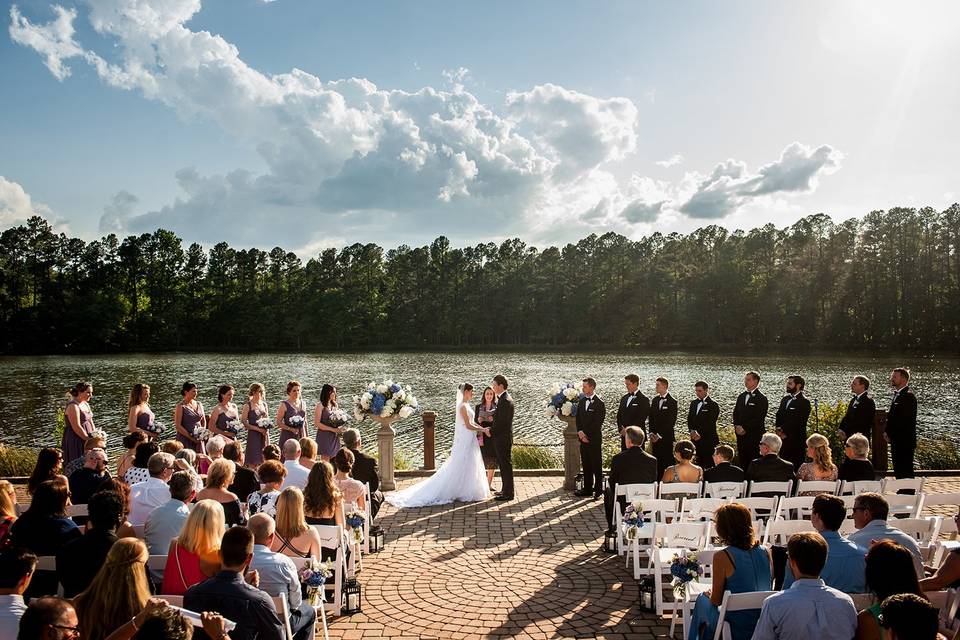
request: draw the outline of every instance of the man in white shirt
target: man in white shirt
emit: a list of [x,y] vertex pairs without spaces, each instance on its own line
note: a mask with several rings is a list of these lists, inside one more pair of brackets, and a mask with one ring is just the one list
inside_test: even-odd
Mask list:
[[37,557],[33,554],[21,549],[14,549],[10,548],[0,553],[0,638],[17,638],[20,620],[27,608],[23,599],[23,595],[30,583],[37,563]]
[[300,464],[299,460],[301,456],[301,448],[299,442],[295,439],[291,438],[286,441],[283,446],[284,464],[287,470],[287,474],[281,489],[291,486],[295,486],[303,489],[306,487],[310,469]]
[[857,496],[854,501],[853,514],[854,525],[858,530],[848,536],[848,540],[865,549],[869,549],[872,541],[890,540],[907,548],[911,553],[914,559],[914,564],[919,578],[924,578],[923,562],[918,543],[912,536],[888,524],[887,520],[889,509],[889,505],[882,495],[875,493],[864,493]]
[[171,540],[178,536],[190,512],[188,506],[195,496],[195,482],[193,474],[187,471],[179,471],[172,474],[167,485],[169,490],[170,500],[152,510],[146,518],[144,530],[144,540],[151,555],[167,555]]
[[147,480],[133,485],[130,489],[130,507],[129,520],[132,525],[143,525],[152,511],[170,500],[170,492],[167,484],[174,471],[173,467],[175,459],[173,455],[161,452],[152,455],[148,461],[148,470],[151,476]]

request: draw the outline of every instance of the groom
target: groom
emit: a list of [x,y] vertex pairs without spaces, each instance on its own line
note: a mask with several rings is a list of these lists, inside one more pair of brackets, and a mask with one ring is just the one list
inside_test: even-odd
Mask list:
[[512,428],[514,413],[514,405],[512,399],[507,392],[508,382],[503,375],[496,375],[493,379],[491,385],[497,397],[497,403],[491,432],[502,481],[501,491],[496,494],[495,501],[508,501],[514,499],[514,484],[512,462],[511,458],[512,454],[513,433]]

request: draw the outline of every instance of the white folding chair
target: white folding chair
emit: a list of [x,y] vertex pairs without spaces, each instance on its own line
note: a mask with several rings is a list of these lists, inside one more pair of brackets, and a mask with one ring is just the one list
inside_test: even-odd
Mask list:
[[953,493],[924,493],[924,508],[933,515],[940,515],[944,517],[941,527],[941,535],[945,535],[950,539],[957,539],[958,535],[957,527],[953,517],[955,512],[947,507],[960,507],[960,493],[955,492]]
[[800,532],[815,531],[810,522],[805,520],[785,520],[777,518],[767,522],[766,528],[762,539],[764,546],[768,547],[774,544],[785,546],[790,536]]
[[[704,592],[712,586],[713,559],[718,550],[710,548],[697,551],[697,557],[703,573],[699,581],[692,581],[687,583],[683,599],[680,601],[681,609],[681,638],[687,638],[690,621],[692,603],[696,600],[700,593]],[[677,616],[675,611],[671,619],[671,624],[668,637],[673,638]]]
[[745,496],[747,482],[705,482],[704,487],[703,496],[713,498],[731,498],[736,499]]
[[342,608],[342,588],[347,575],[346,548],[344,544],[344,531],[341,525],[310,525],[318,532],[322,548],[336,551],[333,568],[334,580],[332,586],[329,581],[324,585],[325,590],[333,589],[333,601],[328,603],[327,598],[324,596],[324,607],[331,604],[333,615],[340,615]]
[[[939,540],[934,543],[935,548],[932,558],[930,562],[931,566],[935,569],[939,568],[945,560],[948,553],[952,552],[960,548],[960,541],[954,540]],[[941,533],[943,526],[944,522],[941,526]]]
[[88,504],[72,504],[67,507],[67,517],[88,517]]
[[623,509],[620,503],[620,498],[624,499],[626,505],[638,501],[644,503],[645,508],[648,503],[656,504],[657,483],[637,484],[614,484],[612,490],[614,498],[614,507],[612,521],[608,524],[611,529],[618,531],[617,548],[620,556],[626,552],[623,535],[624,528],[622,524]]
[[[322,626],[324,637],[325,640],[329,640],[329,635],[326,611],[326,589],[324,589],[324,593],[322,593],[323,601],[319,607],[315,607]],[[299,557],[291,557],[292,560],[298,572],[299,573],[306,565],[309,560],[316,560]],[[315,632],[312,636],[310,637],[315,637]],[[341,592],[338,588],[337,593]],[[314,627],[314,632],[317,630]]]
[[814,492],[818,493],[826,493],[832,495],[836,495],[840,487],[840,481],[813,481],[799,480],[797,486],[796,492],[798,496],[802,496],[806,494]]
[[810,518],[812,511],[812,506],[816,496],[797,496],[795,497],[781,497],[779,501],[777,510],[774,517],[786,520],[806,520]]
[[915,539],[919,545],[931,545],[936,539],[939,532],[940,518],[935,516],[926,518],[908,518],[892,520],[887,521],[889,525],[909,535]]
[[887,494],[883,496],[889,506],[888,517],[891,520],[896,517],[904,516],[908,518],[919,518],[923,507],[925,494],[908,495],[897,494]]
[[768,496],[772,495],[783,496],[791,496],[793,485],[793,481],[773,482],[774,481],[764,482],[756,482],[752,481],[748,483],[747,497],[752,497],[758,494]]
[[870,593],[859,593],[857,594],[848,594],[851,598],[857,611],[862,611],[870,607],[875,601],[874,595]]
[[153,578],[156,583],[161,583],[163,578],[168,556],[166,555],[148,555],[147,568],[148,572]]
[[941,591],[928,591],[923,594],[930,602],[933,605],[937,608],[942,610],[947,607],[951,595],[950,591],[945,590]]
[[[663,575],[665,571],[669,576],[672,555],[688,551],[697,551],[709,547],[711,522],[674,522],[665,524],[660,523],[654,524],[654,533],[649,547],[650,563],[654,578],[654,594],[656,615],[662,615],[664,611],[663,588]],[[678,602],[672,602],[672,611],[675,616]]]
[[[286,640],[293,640],[292,628],[290,622],[290,610],[286,593],[282,593],[278,596],[271,596],[275,609],[283,624]],[[310,637],[315,636],[315,627],[314,632]]]
[[365,519],[363,527],[364,531],[363,553],[368,554],[370,553],[370,529],[373,518],[372,516],[371,495],[370,487],[368,483],[364,483],[364,498],[366,519]]
[[773,591],[751,592],[733,594],[729,591],[725,591],[719,611],[719,615],[714,640],[732,640],[732,631],[730,625],[726,620],[726,614],[730,612],[745,610],[761,609],[764,601],[769,597],[777,592]]
[[774,518],[780,499],[779,497],[748,497],[735,500],[733,502],[746,506],[751,512],[753,519],[765,518]]
[[885,478],[881,481],[881,488],[880,493],[885,494],[896,494],[902,490],[911,490],[918,494],[922,492],[926,479],[922,477],[920,478],[907,478],[903,479]]
[[682,498],[678,519],[682,522],[695,522],[705,520],[711,520],[714,512],[719,507],[728,502],[726,499],[701,497],[703,498]]
[[958,615],[960,608],[960,590],[954,588],[949,590],[946,605],[940,609],[940,616],[941,626],[946,629],[955,633],[960,630],[960,619],[958,619]]
[[[639,558],[639,554],[647,551],[648,547],[640,544],[640,540],[650,540],[654,534],[654,525],[658,523],[666,523],[668,519],[674,518],[676,513],[678,500],[660,499],[650,499],[641,502],[641,511],[644,515],[645,521],[643,526],[639,527],[634,539],[628,541],[627,534],[629,526],[622,522],[622,515],[617,519],[618,543],[618,551],[626,554],[625,565],[629,567],[633,563],[635,579],[639,579],[641,572]],[[619,512],[619,504],[615,504],[615,517]]]
[[[347,574],[347,578],[353,578],[359,569],[362,570],[362,545],[355,541],[353,530],[348,526],[344,526],[344,543],[346,547],[352,549],[348,559]],[[341,519],[346,524],[346,505],[342,501],[340,507]],[[353,508],[353,503],[350,503]]]
[[841,485],[839,491],[841,495],[849,495],[847,494],[857,495],[868,492],[880,493],[882,486],[882,481],[868,481],[841,481]]
[[659,483],[659,498],[677,498],[689,496],[700,497],[702,489],[701,482],[673,482],[669,483]]

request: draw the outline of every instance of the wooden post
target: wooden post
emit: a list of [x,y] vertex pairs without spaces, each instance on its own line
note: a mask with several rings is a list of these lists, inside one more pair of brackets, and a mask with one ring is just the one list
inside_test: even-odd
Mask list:
[[423,456],[424,461],[423,470],[435,470],[435,431],[436,413],[432,411],[426,411],[422,414],[424,451]]
[[580,441],[577,434],[576,423],[576,419],[573,415],[568,417],[558,416],[565,423],[564,436],[564,479],[563,490],[574,490],[576,476],[580,470],[580,455],[579,451]]
[[381,425],[377,433],[379,461],[379,468],[381,479],[381,488],[385,491],[395,490],[395,470],[394,449],[395,431],[392,425],[398,418],[394,416],[387,418],[370,416]]
[[887,411],[878,409],[875,413],[875,417],[872,436],[872,460],[874,468],[877,473],[882,473],[888,471],[888,444],[884,438],[887,419]]

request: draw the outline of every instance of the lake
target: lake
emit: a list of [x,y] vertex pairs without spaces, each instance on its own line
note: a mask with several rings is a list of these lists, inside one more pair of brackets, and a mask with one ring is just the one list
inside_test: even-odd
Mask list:
[[[771,401],[770,424],[788,374],[798,373],[807,379],[807,397],[832,404],[849,398],[849,380],[859,372],[871,378],[878,408],[888,408],[890,393],[887,381],[890,369],[905,362],[913,371],[912,385],[919,398],[921,439],[960,442],[960,431],[956,426],[956,408],[960,402],[960,360],[948,358],[903,359],[871,356],[773,355],[754,356],[682,353],[596,353],[560,352],[410,352],[311,354],[277,353],[253,354],[193,353],[7,357],[0,357],[0,441],[9,444],[40,446],[54,444],[53,431],[57,408],[65,405],[65,390],[82,378],[93,383],[95,395],[91,403],[97,426],[109,434],[111,448],[117,447],[126,429],[127,399],[131,385],[139,380],[152,386],[151,404],[160,421],[171,430],[173,411],[183,381],[191,380],[200,386],[200,399],[209,413],[216,402],[216,386],[226,382],[243,391],[253,381],[264,383],[272,417],[289,379],[301,380],[306,401],[312,408],[325,381],[336,385],[345,404],[372,379],[386,377],[411,386],[423,409],[437,411],[437,452],[441,456],[451,445],[456,386],[466,380],[481,390],[497,372],[507,376],[516,405],[515,439],[533,443],[561,445],[563,423],[543,416],[543,401],[550,383],[593,376],[608,406],[608,430],[612,433],[616,402],[623,393],[623,375],[635,371],[641,378],[641,390],[652,396],[655,377],[664,376],[671,381],[671,391],[683,408],[693,397],[693,383],[700,378],[712,384],[711,396],[721,405],[721,424],[729,424],[733,402],[742,389],[743,372],[755,368],[763,374],[762,386]],[[421,420],[416,416],[397,423],[397,446],[417,465],[422,463]],[[360,426],[369,449],[375,448],[376,425],[366,420]]]

